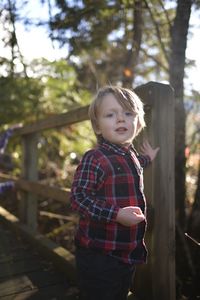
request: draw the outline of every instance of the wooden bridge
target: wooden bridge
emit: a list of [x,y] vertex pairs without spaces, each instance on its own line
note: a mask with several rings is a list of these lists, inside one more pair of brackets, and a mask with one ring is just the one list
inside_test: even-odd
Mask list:
[[[47,118],[25,126],[16,131],[16,135],[21,136],[23,151],[22,173],[20,179],[0,174],[0,180],[14,180],[18,189],[23,192],[23,196],[18,201],[18,218],[0,206],[0,299],[43,299],[77,299],[76,275],[74,255],[64,248],[53,242],[37,231],[38,203],[38,197],[50,198],[68,204],[69,189],[47,186],[38,181],[38,157],[37,146],[39,133],[44,130],[71,125],[88,119],[88,107],[82,107],[69,112]],[[160,146],[159,156],[145,174],[145,191],[148,201],[148,221],[149,225],[146,240],[149,251],[149,257],[148,264],[138,268],[134,287],[137,297],[142,300],[175,300],[175,212],[174,189],[174,106],[173,91],[169,85],[151,82],[135,89],[145,104],[147,127],[145,134],[153,146]]]
[[[17,227],[13,227],[13,230],[10,230],[9,226],[2,222],[0,224],[0,299],[8,300],[15,299],[19,300],[30,299],[55,299],[64,299],[73,300],[77,299],[77,289],[69,280],[65,273],[60,270],[58,270],[49,258],[41,255],[36,245],[28,240]],[[1,215],[5,216],[8,221],[10,219],[11,224],[17,220],[3,209],[1,209]]]

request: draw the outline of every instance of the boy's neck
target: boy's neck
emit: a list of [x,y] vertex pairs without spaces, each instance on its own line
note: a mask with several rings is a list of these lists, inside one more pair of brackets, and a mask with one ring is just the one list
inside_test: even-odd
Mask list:
[[102,142],[105,142],[116,146],[121,148],[128,149],[132,146],[132,143],[131,142],[122,144],[119,144],[113,143],[108,140],[106,140],[106,139],[102,137],[100,141],[99,140],[100,145]]

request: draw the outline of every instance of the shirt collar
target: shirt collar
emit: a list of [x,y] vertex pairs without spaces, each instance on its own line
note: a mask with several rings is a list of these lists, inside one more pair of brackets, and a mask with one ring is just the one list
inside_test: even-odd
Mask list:
[[124,155],[131,152],[132,151],[130,150],[135,151],[133,146],[132,143],[129,147],[125,147],[115,144],[114,144],[108,141],[103,138],[101,138],[101,140],[98,145],[102,148],[104,148],[104,149],[112,151],[121,155]]

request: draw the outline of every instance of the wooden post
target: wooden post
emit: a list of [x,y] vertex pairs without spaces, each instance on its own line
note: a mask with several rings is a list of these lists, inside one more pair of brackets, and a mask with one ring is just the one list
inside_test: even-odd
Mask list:
[[[37,133],[31,133],[33,134],[25,135],[23,137],[23,169],[23,178],[29,180],[33,180],[33,181],[38,179],[37,160]],[[24,194],[26,195],[21,199],[20,204],[20,220],[28,225],[32,230],[36,230],[37,228],[37,200],[35,195],[29,192]]]
[[[149,262],[146,267],[149,276],[145,276],[146,283],[140,275],[138,280],[136,280],[136,293],[140,298],[140,291],[142,296],[141,299],[155,300],[159,299],[166,300],[176,300],[175,287],[175,205],[174,182],[174,101],[172,88],[168,85],[151,82],[137,88],[136,92],[147,105],[151,107],[151,115],[148,126],[147,134],[151,144],[155,147],[159,146],[160,150],[156,159],[147,173],[148,188],[145,193],[150,202],[153,212],[153,226],[150,238],[147,233],[149,252]],[[150,290],[146,289],[149,284],[151,285]],[[151,187],[149,191],[149,183]]]

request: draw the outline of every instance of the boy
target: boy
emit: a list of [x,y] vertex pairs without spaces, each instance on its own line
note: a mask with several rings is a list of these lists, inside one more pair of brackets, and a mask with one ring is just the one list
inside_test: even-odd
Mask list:
[[85,153],[75,173],[71,191],[71,200],[72,208],[79,213],[80,217],[79,223],[75,237],[77,270],[80,288],[80,300],[126,300],[136,265],[145,262],[147,253],[144,242],[144,237],[146,225],[146,212],[145,197],[143,191],[143,170],[156,156],[158,149],[152,149],[147,140],[142,146],[142,155],[138,155],[131,143],[145,125],[143,104],[136,94],[128,89],[112,86],[107,86],[99,90],[90,106],[89,115],[93,129],[97,137],[98,143],[97,147]]

